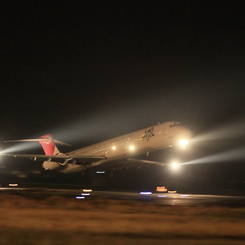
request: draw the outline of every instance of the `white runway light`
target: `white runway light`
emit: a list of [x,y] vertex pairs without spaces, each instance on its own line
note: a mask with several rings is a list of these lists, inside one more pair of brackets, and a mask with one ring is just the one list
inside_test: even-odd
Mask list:
[[151,192],[140,192],[141,195],[151,195],[153,193]]
[[96,171],[97,174],[105,174],[105,171]]

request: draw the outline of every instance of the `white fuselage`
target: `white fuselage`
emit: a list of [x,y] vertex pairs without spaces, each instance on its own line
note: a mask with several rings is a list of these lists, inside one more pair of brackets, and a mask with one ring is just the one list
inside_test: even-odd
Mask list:
[[[165,148],[174,146],[179,144],[179,140],[188,140],[191,136],[191,131],[184,127],[179,123],[175,121],[171,121],[156,125],[111,139],[79,149],[66,153],[70,155],[84,155],[105,156],[105,159],[90,163],[87,167],[92,167],[100,165],[107,162],[122,160],[132,156],[138,155],[155,151]],[[58,171],[67,173],[81,171],[86,165],[67,164],[66,166],[63,166],[59,169],[55,169]]]

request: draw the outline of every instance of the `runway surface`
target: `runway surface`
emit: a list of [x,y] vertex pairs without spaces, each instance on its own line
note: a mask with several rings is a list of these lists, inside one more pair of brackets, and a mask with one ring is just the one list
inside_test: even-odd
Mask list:
[[208,206],[218,206],[241,207],[245,207],[245,196],[235,196],[213,195],[200,195],[184,193],[168,193],[134,192],[103,191],[99,191],[90,189],[80,189],[76,190],[64,189],[52,189],[30,188],[10,188],[0,188],[0,194],[5,192],[10,193],[15,193],[28,192],[32,193],[38,192],[42,192],[48,195],[54,195],[67,196],[70,198],[75,198],[79,200],[82,200],[93,197],[94,198],[98,197],[118,199],[123,199],[145,201],[149,201],[155,203],[159,205],[169,205],[192,206]]
[[140,200],[148,200],[156,203],[160,205],[175,205],[190,206],[207,205],[230,206],[245,206],[245,196],[232,196],[210,195],[199,195],[179,193],[169,194],[171,193],[146,193],[148,192],[143,193],[119,192],[113,192],[99,191],[92,194],[96,195],[113,198],[120,198]]

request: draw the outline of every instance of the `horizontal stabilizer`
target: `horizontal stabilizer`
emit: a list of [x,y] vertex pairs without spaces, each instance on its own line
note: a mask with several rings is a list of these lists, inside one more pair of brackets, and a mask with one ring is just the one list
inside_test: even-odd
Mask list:
[[[37,142],[51,140],[51,139],[47,138],[40,138],[38,139],[30,139],[14,140],[10,140],[4,141],[5,143],[8,142]],[[52,139],[52,140],[53,142],[61,145],[71,146],[72,145],[56,140]]]

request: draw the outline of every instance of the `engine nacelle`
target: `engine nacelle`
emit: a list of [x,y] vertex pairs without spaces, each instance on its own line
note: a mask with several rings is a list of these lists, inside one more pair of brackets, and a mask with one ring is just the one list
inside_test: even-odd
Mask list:
[[61,167],[66,165],[68,163],[66,162],[62,163],[58,162],[46,161],[44,161],[42,165],[42,167],[46,170],[54,170]]

